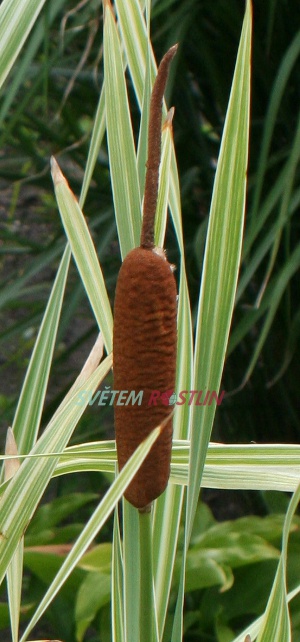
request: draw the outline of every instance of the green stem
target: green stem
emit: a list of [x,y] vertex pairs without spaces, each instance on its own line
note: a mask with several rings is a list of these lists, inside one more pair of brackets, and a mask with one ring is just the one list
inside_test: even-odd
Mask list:
[[139,512],[139,528],[140,550],[140,639],[144,642],[158,642],[158,633],[155,600],[154,593],[153,570],[152,547],[152,516],[151,512]]

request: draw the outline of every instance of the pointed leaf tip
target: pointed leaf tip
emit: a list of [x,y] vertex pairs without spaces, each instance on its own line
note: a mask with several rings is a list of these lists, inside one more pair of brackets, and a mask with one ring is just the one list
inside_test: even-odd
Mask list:
[[67,183],[66,179],[64,177],[56,160],[54,156],[52,156],[50,160],[51,172],[52,177],[54,185],[56,185],[61,182],[63,182]]
[[250,15],[250,19],[252,20],[253,13],[253,9],[252,0],[246,0],[246,13],[247,11]]
[[167,114],[165,121],[163,125],[163,131],[167,128],[169,127],[171,130],[172,126],[172,123],[175,111],[175,107],[171,107]]
[[87,378],[94,372],[100,362],[102,358],[103,354],[104,343],[102,334],[100,333],[84,365],[80,374],[85,376]]
[[111,0],[103,0],[103,4],[104,10],[106,9],[110,9],[112,13],[112,9]]
[[6,441],[5,448],[5,455],[9,456],[13,456],[15,458],[5,460],[4,468],[5,472],[5,480],[11,479],[15,473],[16,473],[20,466],[20,462],[17,456],[18,452],[17,446],[12,429],[9,427],[7,431]]
[[7,431],[6,441],[5,448],[5,454],[8,455],[18,455],[17,445],[14,436],[14,435],[12,430],[10,426]]

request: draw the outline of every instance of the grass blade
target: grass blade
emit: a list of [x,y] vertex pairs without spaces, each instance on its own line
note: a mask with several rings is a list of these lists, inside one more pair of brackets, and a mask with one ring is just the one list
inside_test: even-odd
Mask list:
[[0,7],[0,87],[2,86],[22,47],[28,35],[45,3],[45,0],[3,0]]
[[136,157],[125,81],[120,43],[111,6],[107,3],[105,7],[104,42],[104,66],[105,88],[106,122],[112,186],[117,226],[122,258],[134,247],[139,245],[141,221],[141,208]]
[[86,222],[75,197],[62,174],[56,161],[53,157],[51,161],[52,169],[52,173],[57,201],[63,223],[71,248],[76,263],[94,313],[102,333],[108,353],[112,351],[112,313],[102,273],[94,246]]
[[123,626],[124,616],[124,604],[122,586],[123,568],[123,564],[121,550],[121,538],[120,534],[118,514],[116,510],[114,517],[113,549],[112,562],[112,636],[113,642],[124,642],[124,630]]
[[51,457],[47,455],[56,452],[61,452],[67,444],[86,406],[76,404],[77,393],[88,390],[94,391],[112,365],[110,355],[97,369],[92,363],[92,375],[89,369],[83,372],[81,378],[79,375],[80,386],[76,381],[65,402],[65,399],[30,453],[43,456],[39,458],[27,458],[13,477],[5,491],[2,497],[1,504],[0,531],[2,536],[0,540],[0,576],[2,580],[14,552],[39,502],[44,491],[48,484],[59,458],[59,455]]
[[118,22],[122,36],[128,64],[133,81],[137,98],[141,108],[144,94],[144,81],[146,73],[146,64],[147,54],[150,53],[152,82],[154,81],[155,64],[151,44],[148,39],[148,31],[141,8],[141,6],[138,0],[129,0],[125,3],[121,0],[115,2],[118,18]]
[[[248,152],[250,97],[251,14],[251,4],[248,0],[225,123],[214,186],[207,237],[199,304],[196,335],[194,389],[199,390],[205,389],[219,391],[234,303],[241,252],[244,217]],[[191,438],[190,478],[188,492],[188,539],[190,534],[200,488],[203,469],[215,411],[213,404],[204,406],[193,406],[193,428]]]
[[273,585],[257,640],[260,642],[290,642],[291,638],[291,628],[288,607],[288,602],[286,584],[286,572],[287,554],[288,538],[293,516],[297,508],[300,498],[300,487],[299,485],[291,500],[286,514],[283,532],[283,537],[282,550],[275,579]]
[[169,195],[169,182],[171,162],[171,155],[173,150],[172,127],[172,119],[174,111],[171,109],[163,126],[162,139],[162,153],[160,169],[158,198],[157,203],[155,227],[155,242],[157,246],[164,247],[164,242],[167,220],[167,215]]
[[140,553],[140,583],[141,587],[140,596],[140,635],[139,639],[145,642],[159,642],[157,622],[156,604],[154,595],[153,572],[152,537],[152,516],[151,512],[140,513],[139,514],[139,531]]
[[123,568],[124,572],[123,579],[124,611],[124,636],[125,642],[139,642],[140,638],[139,617],[138,617],[140,601],[140,565],[139,561],[140,557],[139,534],[138,511],[125,500],[123,500],[123,558],[124,564]]
[[62,258],[39,332],[26,374],[14,419],[13,426],[14,436],[18,445],[19,454],[28,453],[35,443],[40,423],[55,343],[68,271],[70,258],[70,252],[67,248]]
[[[8,568],[7,575],[7,587],[9,606],[10,620],[11,624],[12,640],[14,642],[18,642],[18,635],[20,615],[21,598],[23,570],[24,537],[22,537],[13,556]],[[5,454],[14,457],[14,458],[5,461],[5,481],[11,478],[20,467],[20,462],[17,457],[18,453],[16,444],[13,433],[10,428],[8,429],[6,441]]]
[[257,175],[257,179],[255,187],[255,193],[253,199],[253,205],[250,219],[252,228],[256,223],[257,213],[261,195],[264,177],[267,165],[267,159],[275,124],[276,118],[279,108],[280,102],[284,94],[285,88],[291,72],[295,64],[299,57],[300,47],[300,35],[298,32],[286,53],[283,59],[274,84],[267,115],[265,120],[266,124],[262,141],[260,157],[258,162]]
[[[219,390],[226,350],[234,302],[241,251],[245,198],[248,151],[250,97],[250,68],[252,9],[250,0],[248,0],[246,10],[221,145],[213,192],[204,260],[197,320],[193,390]],[[186,557],[201,484],[202,475],[215,412],[214,406],[194,406],[192,417],[191,450],[188,487],[184,558]],[[184,579],[185,569],[183,563],[173,629],[172,642],[182,641],[182,615],[184,592]]]
[[97,534],[105,523],[144,459],[147,455],[154,442],[160,434],[161,428],[159,427],[154,429],[135,451],[109,489],[83,530],[46,593],[22,637],[20,642],[24,642],[28,635],[68,577]]
[[105,97],[104,82],[101,91],[100,97],[95,116],[88,156],[86,163],[84,177],[79,202],[80,206],[83,207],[92,176],[98,157],[99,152],[105,132],[106,123],[105,120]]
[[295,137],[289,157],[286,166],[286,180],[280,209],[278,219],[278,231],[275,239],[266,273],[257,299],[256,306],[258,307],[268,282],[272,273],[279,248],[283,227],[288,217],[288,213],[292,196],[292,190],[299,159],[300,151],[299,153],[300,143],[300,115],[299,113],[297,131],[296,129]]
[[[244,320],[244,322],[250,321],[252,317],[254,318],[259,317],[264,310],[266,303],[268,306],[268,311],[250,363],[245,374],[240,387],[243,387],[251,375],[263,346],[265,342],[272,323],[287,285],[292,277],[299,268],[300,262],[300,244],[297,244],[288,261],[283,265],[283,269],[269,285],[260,309],[251,311]],[[232,342],[235,338],[234,334],[232,336]]]

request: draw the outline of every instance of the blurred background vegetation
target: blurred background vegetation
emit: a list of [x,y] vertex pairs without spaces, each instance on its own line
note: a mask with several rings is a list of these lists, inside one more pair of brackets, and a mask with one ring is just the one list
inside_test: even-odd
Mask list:
[[[214,438],[225,441],[299,441],[299,350],[298,341],[300,321],[298,265],[299,261],[299,111],[300,37],[297,1],[270,0],[262,4],[254,1],[253,69],[252,74],[252,115],[247,216],[241,278],[222,388],[232,393],[244,381],[242,389],[226,399],[218,411]],[[28,360],[65,242],[64,235],[54,199],[49,169],[50,154],[57,156],[74,192],[79,195],[89,144],[89,139],[102,81],[102,6],[98,1],[82,2],[76,6],[61,0],[53,6],[48,2],[5,86],[0,109],[0,175],[1,187],[0,218],[1,230],[0,361],[2,425],[3,431],[11,421]],[[239,0],[225,0],[214,3],[192,0],[184,2],[166,1],[153,3],[151,30],[154,49],[158,60],[173,42],[180,44],[168,89],[167,103],[175,105],[174,135],[181,182],[183,223],[192,307],[198,298],[204,242],[219,144],[228,100],[245,4]],[[78,372],[96,335],[97,330],[74,266],[71,273],[44,418],[45,422]],[[103,144],[84,209],[98,250],[112,302],[116,277],[120,263],[112,203],[107,155]],[[112,435],[112,418],[91,409],[81,421],[84,438]],[[166,246],[171,260],[178,258],[170,224]],[[138,110],[132,94],[133,127],[138,131]],[[246,372],[252,362],[253,368],[249,379]]]
[[[300,91],[300,37],[298,0],[253,0],[254,20],[252,82],[252,104],[246,223],[240,282],[222,387],[229,394],[218,410],[213,439],[226,442],[299,442],[299,357],[300,307],[299,275],[300,253],[299,219]],[[50,155],[56,156],[74,192],[79,196],[93,122],[102,83],[102,5],[100,0],[83,1],[78,4],[57,0],[54,4],[48,1],[6,83],[0,102],[0,375],[1,442],[4,446],[6,428],[11,423],[29,358],[65,243],[65,238],[55,201],[49,168]],[[182,194],[182,211],[191,302],[194,309],[198,297],[204,244],[215,170],[244,12],[244,0],[158,0],[152,2],[152,41],[157,61],[172,43],[180,42],[167,91],[167,105],[175,105],[174,134]],[[72,265],[43,422],[43,426],[78,373],[96,337],[97,329],[74,265]],[[113,210],[107,152],[103,143],[84,208],[102,266],[112,304],[120,259]],[[227,519],[249,513],[262,515],[285,508],[285,500],[257,493],[228,493],[227,501],[215,491],[205,494],[217,519]],[[93,407],[85,413],[75,437],[76,441],[113,437],[113,424],[110,409]],[[85,477],[52,482],[49,499],[84,490],[89,501],[106,486],[96,474]],[[178,262],[175,238],[170,223],[166,243],[169,261]],[[138,108],[128,79],[134,131],[138,133],[139,119]],[[85,513],[79,501],[81,523]],[[70,510],[61,514],[70,521]]]

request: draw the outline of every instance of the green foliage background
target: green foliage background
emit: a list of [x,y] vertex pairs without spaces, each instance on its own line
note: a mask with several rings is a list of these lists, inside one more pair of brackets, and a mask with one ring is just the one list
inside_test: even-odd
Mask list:
[[[243,263],[233,328],[223,387],[230,392],[242,383],[254,356],[255,365],[250,382],[240,394],[229,399],[221,410],[223,431],[220,438],[280,441],[298,441],[297,352],[299,325],[298,289],[295,275],[299,262],[297,253],[298,163],[299,33],[297,29],[297,2],[254,2],[254,19],[249,183]],[[0,161],[2,193],[2,280],[1,313],[2,379],[10,382],[3,386],[1,402],[11,415],[23,374],[24,360],[28,354],[49,289],[54,267],[64,242],[59,220],[55,214],[49,172],[49,156],[60,154],[74,192],[78,194],[87,155],[91,128],[102,80],[101,53],[102,8],[99,2],[91,2],[76,10],[62,2],[52,7],[47,2],[24,49],[25,53],[12,70],[2,95],[0,115],[2,157]],[[210,2],[190,0],[184,3],[172,2],[153,3],[151,32],[157,60],[175,40],[180,43],[168,90],[167,103],[175,105],[174,133],[181,185],[184,233],[191,297],[196,305],[201,269],[199,259],[203,245],[218,149],[229,92],[243,13],[243,2]],[[107,157],[103,148],[95,168],[85,207],[112,299],[119,261],[111,202]],[[67,378],[80,356],[80,346],[86,340],[92,341],[93,327],[83,297],[82,286],[75,282],[63,318],[58,368]],[[259,311],[254,308],[269,267],[271,274]],[[178,261],[171,229],[167,243],[170,260]],[[133,96],[132,117],[135,122],[135,105]],[[53,384],[53,396],[60,394]]]
[[[221,387],[230,392],[244,385],[218,409],[213,436],[217,442],[299,442],[298,364],[300,319],[298,270],[300,259],[299,234],[299,65],[300,37],[297,0],[254,1],[249,181],[242,264],[226,364]],[[95,0],[76,6],[63,2],[46,2],[2,90],[0,109],[0,223],[1,227],[0,364],[3,446],[6,429],[12,420],[25,372],[66,240],[57,211],[49,169],[49,157],[55,154],[76,195],[80,193],[95,113],[103,80],[102,4]],[[180,42],[167,93],[167,105],[175,105],[174,138],[180,178],[187,273],[195,323],[205,237],[216,165],[245,7],[241,0],[152,2],[151,37],[157,61],[172,43]],[[227,495],[223,491],[207,494],[216,517],[205,507],[199,507],[187,562],[186,641],[206,637],[225,642],[263,612],[277,566],[283,521],[287,500],[275,494],[241,490]],[[90,514],[99,492],[103,494],[108,482],[97,473],[59,478],[51,482],[46,501],[29,527],[27,545],[58,545],[52,552],[25,551],[25,621],[45,589],[45,567],[49,583],[60,563],[57,554],[64,555]],[[100,536],[98,556],[76,569],[42,621],[42,634],[68,640],[88,640],[109,639],[109,545],[112,526],[110,522]],[[97,328],[76,269],[72,264],[42,421],[45,426],[77,375],[96,336]],[[107,148],[105,142],[98,157],[84,209],[101,264],[111,304],[120,260],[112,198]],[[73,441],[113,438],[112,417],[108,407],[99,426],[98,409],[89,408],[81,420]],[[290,544],[289,577],[292,587],[297,581],[299,543],[296,521]],[[173,229],[169,224],[166,242],[170,262],[180,262]],[[133,88],[128,78],[133,128],[137,138],[139,113]],[[295,641],[300,634],[296,599],[292,608]],[[3,601],[0,611],[2,631],[8,623],[8,610]],[[257,573],[263,578],[259,591],[250,591]],[[99,584],[103,587],[93,602],[86,603],[84,595],[94,595]],[[215,523],[216,518],[240,517],[235,523]],[[174,609],[179,567],[174,582],[171,605]],[[165,639],[171,635],[171,618],[168,614]],[[254,512],[266,519],[241,517]]]

